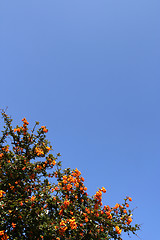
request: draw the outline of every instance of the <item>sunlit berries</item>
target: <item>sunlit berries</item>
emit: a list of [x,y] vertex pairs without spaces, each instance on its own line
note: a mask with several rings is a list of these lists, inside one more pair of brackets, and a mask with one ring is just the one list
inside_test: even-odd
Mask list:
[[123,229],[121,229],[117,226],[116,225],[115,229],[118,234],[121,234],[122,230]]
[[48,132],[48,128],[47,130],[45,126],[41,126],[42,129],[44,133],[47,133]]

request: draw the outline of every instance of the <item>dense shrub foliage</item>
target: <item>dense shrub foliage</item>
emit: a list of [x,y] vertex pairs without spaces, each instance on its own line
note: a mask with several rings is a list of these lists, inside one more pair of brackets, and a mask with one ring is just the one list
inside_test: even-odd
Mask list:
[[129,202],[133,200],[127,196],[123,204],[117,204],[113,207],[106,205],[102,205],[102,193],[106,192],[104,187],[98,190],[93,197],[89,197],[87,193],[87,189],[84,184],[84,179],[78,169],[73,170],[67,169],[62,170],[60,161],[58,161],[59,153],[55,156],[51,155],[52,148],[50,144],[46,139],[47,128],[43,125],[37,130],[38,121],[30,132],[27,125],[29,124],[25,118],[22,119],[22,126],[12,127],[12,119],[2,110],[2,117],[4,121],[4,127],[1,134],[0,141],[0,239],[21,240],[35,239],[38,240],[58,240],[77,239],[81,240],[112,239],[121,239],[121,232],[134,233],[139,229],[138,225],[132,226],[132,212],[129,208]]

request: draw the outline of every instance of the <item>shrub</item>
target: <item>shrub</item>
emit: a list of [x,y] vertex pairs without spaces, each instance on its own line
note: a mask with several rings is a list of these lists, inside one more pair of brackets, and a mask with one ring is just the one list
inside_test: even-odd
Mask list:
[[87,189],[84,184],[84,179],[78,169],[72,170],[69,168],[62,170],[61,163],[58,159],[59,153],[55,156],[51,155],[52,147],[46,139],[47,127],[41,126],[37,131],[36,129],[39,124],[37,121],[34,127],[30,132],[27,125],[29,124],[25,118],[22,119],[23,125],[12,128],[12,119],[2,110],[2,117],[4,121],[4,126],[0,140],[0,239],[21,240],[35,239],[38,240],[58,240],[77,239],[81,240],[117,239],[121,240],[121,231],[135,234],[140,225],[131,226],[132,218],[132,212],[129,208],[128,202],[133,200],[129,197],[126,197],[123,204],[117,204],[113,207],[106,205],[102,206],[102,193],[106,192],[104,187],[100,188],[93,197],[89,197],[87,193]]

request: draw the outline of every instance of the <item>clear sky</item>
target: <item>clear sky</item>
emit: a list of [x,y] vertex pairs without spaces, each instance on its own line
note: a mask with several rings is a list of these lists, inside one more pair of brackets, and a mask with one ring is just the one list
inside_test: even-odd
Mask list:
[[[49,129],[48,137],[52,144],[55,153],[60,152],[64,167],[78,168],[85,179],[85,184],[90,195],[94,195],[98,188],[104,186],[107,190],[102,202],[112,206],[116,203],[122,203],[124,197],[129,196],[133,198],[131,208],[137,207],[134,212],[136,222],[142,224],[142,230],[138,235],[144,240],[158,240],[159,233],[160,165],[160,20],[160,0],[154,0],[55,0],[0,0],[0,108],[8,107],[8,114],[12,116],[15,124],[19,124],[25,116],[32,126],[35,121],[39,121]],[[132,240],[139,239],[133,236]],[[129,239],[125,235],[124,240]]]

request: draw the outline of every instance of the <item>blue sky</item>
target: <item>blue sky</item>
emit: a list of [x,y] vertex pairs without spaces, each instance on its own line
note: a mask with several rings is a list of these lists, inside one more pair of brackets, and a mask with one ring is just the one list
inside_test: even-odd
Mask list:
[[[67,0],[45,0],[23,1],[17,0],[13,1],[0,1],[0,108],[8,107],[8,114],[14,118],[15,125],[20,123],[25,116],[32,126],[36,120],[49,128],[48,137],[52,144],[55,153],[60,152],[64,167],[78,168],[82,173],[85,179],[85,184],[88,188],[88,194],[93,195],[98,188],[104,186],[108,192],[104,194],[103,203],[112,205],[123,202],[124,196],[130,196],[134,199],[131,208],[137,207],[134,212],[134,222],[142,224],[142,231],[138,234],[143,240],[158,239],[159,233],[159,206],[160,190],[159,186],[160,180],[159,174],[160,164],[160,73],[159,67],[160,57],[160,33],[159,29],[160,19],[159,11],[160,7],[159,0],[145,1],[129,0],[102,0],[98,1],[92,0],[83,1]],[[133,236],[132,240],[139,239]],[[124,240],[129,239],[125,235]]]

